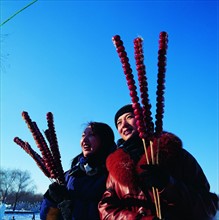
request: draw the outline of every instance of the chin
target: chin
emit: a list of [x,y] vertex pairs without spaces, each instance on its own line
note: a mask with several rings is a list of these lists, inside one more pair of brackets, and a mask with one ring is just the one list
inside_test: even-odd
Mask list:
[[84,157],[89,157],[93,155],[93,153],[91,152],[87,153],[86,154],[85,152]]
[[133,134],[130,134],[125,136],[124,135],[123,140],[127,141]]

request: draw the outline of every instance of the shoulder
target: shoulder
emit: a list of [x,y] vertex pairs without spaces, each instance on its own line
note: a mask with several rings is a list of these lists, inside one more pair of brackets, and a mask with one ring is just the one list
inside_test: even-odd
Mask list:
[[115,168],[119,165],[118,164],[124,163],[131,160],[130,155],[125,152],[124,151],[122,148],[118,148],[117,150],[110,154],[107,158],[106,163],[107,169],[112,169],[114,166]]
[[180,138],[174,134],[169,132],[164,132],[159,139],[155,139],[154,142],[155,145],[159,145],[159,148],[160,152],[165,152],[169,154],[170,157],[173,153],[175,157],[175,155],[177,152],[182,151],[183,147],[183,146],[182,142]]
[[172,133],[168,132],[163,132],[163,133],[160,138],[160,146],[164,148],[167,147],[173,147],[182,148],[183,144],[181,139],[176,135]]
[[[161,136],[158,138],[154,138],[153,141],[154,156],[155,158],[159,157],[159,163],[164,164],[170,163],[173,164],[175,160],[176,163],[183,155],[183,144],[180,138],[174,134],[169,132],[163,132]],[[148,148],[148,151],[150,151],[150,148]]]
[[108,171],[112,173],[116,173],[114,174],[117,175],[119,171],[130,170],[132,170],[134,166],[134,163],[129,154],[125,152],[122,148],[119,148],[109,156],[108,157],[106,161],[106,166]]

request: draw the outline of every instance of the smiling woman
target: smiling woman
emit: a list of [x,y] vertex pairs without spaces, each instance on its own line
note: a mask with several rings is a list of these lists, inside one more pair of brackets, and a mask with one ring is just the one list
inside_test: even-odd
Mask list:
[[40,216],[42,220],[47,219],[86,219],[95,220],[99,219],[98,207],[98,203],[105,189],[105,183],[108,174],[105,165],[106,157],[115,150],[116,146],[114,140],[114,134],[111,128],[107,124],[100,122],[89,122],[83,132],[80,143],[81,144],[82,152],[72,160],[71,168],[65,173],[65,184],[61,185],[55,182],[50,185],[49,188],[45,194],[41,209]]

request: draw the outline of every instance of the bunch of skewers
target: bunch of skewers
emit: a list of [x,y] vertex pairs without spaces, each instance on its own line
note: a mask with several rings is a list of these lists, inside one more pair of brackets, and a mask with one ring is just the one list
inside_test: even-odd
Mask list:
[[[139,88],[140,92],[141,103],[140,105],[137,89],[128,56],[122,41],[119,35],[114,36],[112,39],[119,57],[122,64],[123,71],[126,77],[127,83],[130,93],[130,95],[138,129],[139,135],[143,142],[147,164],[159,164],[159,139],[163,131],[164,98],[165,82],[166,62],[167,46],[168,40],[168,36],[166,32],[160,32],[159,37],[158,62],[157,64],[158,68],[157,79],[156,104],[155,127],[154,125],[151,110],[151,105],[149,100],[148,87],[146,72],[146,67],[144,63],[143,45],[143,40],[140,36],[134,39],[134,48],[136,68],[138,75]],[[156,212],[157,218],[162,219],[160,203],[159,193],[157,188],[152,187],[153,194]],[[154,159],[153,146],[153,140],[156,140],[157,144],[157,150],[156,159]],[[147,150],[147,146],[148,144],[150,149],[151,155],[151,161],[149,161]]]
[[[23,111],[22,116],[31,132],[36,144],[39,149],[41,153],[41,156],[32,148],[28,142],[24,141],[18,137],[14,137],[14,142],[20,146],[24,151],[32,157],[38,166],[45,175],[47,177],[52,181],[54,180],[60,184],[64,184],[65,181],[63,167],[62,168],[61,158],[55,129],[53,115],[51,112],[48,112],[46,116],[48,128],[44,131],[44,136],[40,131],[36,122],[32,121],[30,117],[27,112]],[[45,134],[46,140],[44,137]]]

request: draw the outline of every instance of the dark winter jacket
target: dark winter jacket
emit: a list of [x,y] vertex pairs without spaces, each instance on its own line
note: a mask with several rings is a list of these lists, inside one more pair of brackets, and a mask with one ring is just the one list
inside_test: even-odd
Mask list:
[[[160,139],[159,148],[159,165],[169,172],[171,176],[171,183],[159,192],[161,207],[161,216],[167,220],[210,220],[216,214],[218,197],[214,194],[209,192],[209,184],[201,168],[196,160],[192,155],[182,148],[182,144],[180,139],[174,135],[169,133],[163,133]],[[107,167],[109,174],[107,181],[106,190],[98,206],[100,211],[101,219],[108,220],[133,220],[137,219],[152,220],[156,215],[152,190],[151,189],[143,190],[142,186],[145,180],[140,179],[139,175],[143,170],[139,167],[143,164],[146,164],[146,158],[142,144],[142,142],[137,136],[123,143],[123,146],[110,155],[107,160]],[[158,151],[158,143],[154,139],[153,150],[154,157],[155,159]],[[150,162],[152,161],[150,147],[147,147],[147,154]]]
[[[93,161],[92,166],[96,168],[88,174],[83,170],[81,159],[83,159],[82,155],[78,155],[73,161],[72,164],[72,168],[68,171],[67,171],[65,175],[66,183],[68,191],[68,200],[71,199],[72,213],[72,220],[98,220],[99,218],[98,208],[97,207],[102,195],[105,190],[105,186],[108,173],[105,167],[105,162],[97,164]],[[41,210],[40,214],[41,220],[52,219],[50,220],[63,219],[57,206],[58,204],[53,201],[46,196],[45,197],[41,206]]]

